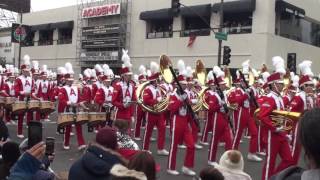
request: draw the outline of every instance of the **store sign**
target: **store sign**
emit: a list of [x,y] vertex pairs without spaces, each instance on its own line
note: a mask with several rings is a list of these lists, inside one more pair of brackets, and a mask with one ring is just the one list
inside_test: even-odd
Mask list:
[[100,39],[84,40],[82,42],[82,48],[86,49],[87,48],[94,48],[111,47],[118,47],[119,41],[118,39],[113,38],[111,39]]
[[116,25],[106,25],[90,27],[84,27],[82,30],[82,35],[86,36],[87,35],[97,35],[106,34],[119,33],[120,31],[120,25],[118,24],[114,24]]
[[83,9],[82,14],[82,18],[89,18],[105,16],[116,15],[120,14],[121,10],[121,6],[120,3],[116,3],[118,4],[110,4],[102,6],[91,7]]
[[11,38],[11,42],[15,43],[19,43],[20,42],[24,43],[25,40],[29,34],[30,30],[31,32],[31,27],[26,25],[22,25],[14,23],[12,23]]
[[12,63],[13,61],[14,55],[14,51],[13,44],[11,42],[11,37],[9,36],[5,37],[0,37],[0,62]]

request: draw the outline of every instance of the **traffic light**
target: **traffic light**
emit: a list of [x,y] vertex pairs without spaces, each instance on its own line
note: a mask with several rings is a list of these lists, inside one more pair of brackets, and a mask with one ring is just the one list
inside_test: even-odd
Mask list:
[[174,16],[177,17],[178,16],[180,12],[180,8],[181,4],[180,5],[180,0],[172,0],[171,6],[171,10]]
[[287,67],[290,71],[291,72],[297,73],[296,72],[296,53],[288,53],[287,58]]
[[230,64],[230,60],[231,54],[230,55],[231,51],[231,48],[228,46],[224,46],[223,49],[223,65],[229,65]]

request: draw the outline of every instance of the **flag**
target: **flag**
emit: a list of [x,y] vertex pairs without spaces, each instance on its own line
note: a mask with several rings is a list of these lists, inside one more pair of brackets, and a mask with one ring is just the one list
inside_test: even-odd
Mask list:
[[191,47],[194,43],[196,39],[196,35],[192,34],[189,36],[189,39],[187,47]]

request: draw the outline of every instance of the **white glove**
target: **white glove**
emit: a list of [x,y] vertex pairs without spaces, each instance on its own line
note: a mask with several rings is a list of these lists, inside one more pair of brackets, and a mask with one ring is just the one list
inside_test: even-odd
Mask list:
[[128,108],[130,105],[130,103],[126,102],[124,104],[124,108]]
[[289,143],[290,142],[292,141],[292,136],[288,134],[287,136],[286,134],[286,137]]
[[191,102],[193,104],[197,104],[198,102],[198,100],[196,99],[192,99]]
[[163,101],[162,100],[162,97],[158,97],[157,100],[159,102]]
[[67,101],[67,105],[71,105],[72,103],[69,101]]
[[279,132],[277,133],[282,132],[284,131],[284,127],[282,126],[278,127],[277,127],[275,131],[275,132]]
[[20,94],[23,95],[26,93],[24,91],[20,91]]
[[249,89],[245,89],[245,92],[249,94],[250,94],[251,90],[252,89],[247,88]]

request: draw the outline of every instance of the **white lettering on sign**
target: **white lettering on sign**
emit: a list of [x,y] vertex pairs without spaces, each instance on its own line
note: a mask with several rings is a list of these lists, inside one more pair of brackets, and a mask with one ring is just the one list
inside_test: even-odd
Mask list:
[[102,6],[91,7],[83,9],[82,14],[82,18],[90,18],[94,17],[107,16],[120,14],[121,9],[120,7],[120,3],[116,3],[118,4],[110,4]]

